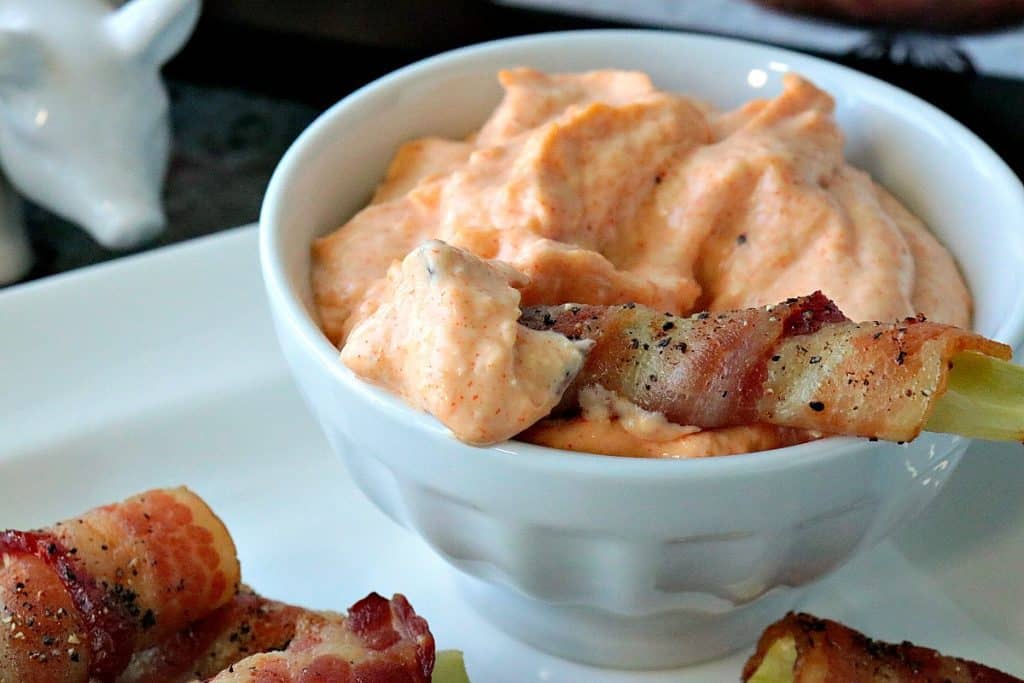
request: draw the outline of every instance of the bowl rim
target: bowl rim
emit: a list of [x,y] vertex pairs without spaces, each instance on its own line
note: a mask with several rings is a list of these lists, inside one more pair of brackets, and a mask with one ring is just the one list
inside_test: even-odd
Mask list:
[[[485,42],[447,51],[413,63],[385,75],[357,89],[324,111],[295,139],[277,165],[266,190],[260,212],[259,245],[261,267],[267,294],[279,326],[286,325],[305,353],[354,397],[371,403],[389,417],[412,425],[418,430],[441,441],[440,446],[454,452],[465,450],[479,458],[484,453],[515,467],[550,474],[558,472],[625,477],[631,479],[665,479],[666,475],[705,478],[773,471],[828,461],[850,452],[883,448],[892,444],[853,437],[834,436],[796,445],[735,455],[677,459],[615,456],[565,450],[511,440],[483,448],[459,442],[437,419],[406,404],[401,398],[360,379],[338,360],[338,350],[327,340],[290,284],[280,247],[284,239],[278,214],[291,177],[316,153],[317,141],[329,133],[334,121],[363,99],[418,77],[424,72],[454,64],[468,58],[499,53],[507,48],[570,41],[668,39],[701,44],[708,47],[759,51],[794,65],[794,70],[825,70],[870,86],[949,130],[951,135],[1016,191],[1016,201],[1010,212],[1024,217],[1024,185],[1006,163],[972,131],[929,103],[889,83],[831,61],[753,41],[680,31],[647,29],[596,29],[540,33]],[[1024,294],[1021,290],[996,334],[1016,349],[1024,344]],[[964,437],[941,435],[951,451]]]

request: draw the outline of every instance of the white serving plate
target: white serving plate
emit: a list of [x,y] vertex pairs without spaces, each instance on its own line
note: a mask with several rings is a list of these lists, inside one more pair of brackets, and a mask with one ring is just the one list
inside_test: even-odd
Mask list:
[[[474,683],[673,681],[736,681],[747,652],[696,667],[651,673],[594,669],[548,656],[504,635],[465,605],[445,564],[414,536],[396,525],[363,498],[329,448],[289,378],[274,340],[259,274],[255,228],[245,228],[3,291],[0,301],[0,527],[35,527],[151,487],[186,484],[204,496],[226,521],[237,543],[245,580],[270,597],[317,607],[343,609],[370,591],[404,593],[430,623],[440,648],[462,648]],[[909,639],[1024,675],[1024,598],[1019,570],[1024,561],[1024,453],[1019,445],[975,444],[929,513],[896,540],[879,546],[812,589],[801,607],[891,640]]]

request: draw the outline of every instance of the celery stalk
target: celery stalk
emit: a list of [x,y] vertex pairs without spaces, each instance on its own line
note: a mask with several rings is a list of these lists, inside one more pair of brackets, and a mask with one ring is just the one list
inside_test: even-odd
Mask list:
[[765,654],[759,667],[746,683],[792,683],[794,679],[794,669],[797,659],[797,650],[793,636],[787,635],[774,641]]
[[1024,367],[974,352],[962,352],[953,356],[946,392],[937,399],[934,409],[925,426],[928,431],[950,433],[989,440],[1012,441],[1024,441]]
[[462,652],[457,650],[445,650],[437,653],[436,658],[435,665],[431,679],[432,683],[470,683],[464,664]]

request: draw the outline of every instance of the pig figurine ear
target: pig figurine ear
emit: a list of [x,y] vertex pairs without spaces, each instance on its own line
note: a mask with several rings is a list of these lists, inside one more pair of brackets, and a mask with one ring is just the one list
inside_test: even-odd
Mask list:
[[42,71],[44,64],[44,56],[42,48],[38,40],[32,35],[19,31],[7,29],[0,29],[0,92],[10,87],[27,86],[34,82]]
[[191,33],[200,11],[200,0],[132,0],[107,17],[108,26],[114,41],[124,53],[141,59],[156,66],[162,65],[181,48]]

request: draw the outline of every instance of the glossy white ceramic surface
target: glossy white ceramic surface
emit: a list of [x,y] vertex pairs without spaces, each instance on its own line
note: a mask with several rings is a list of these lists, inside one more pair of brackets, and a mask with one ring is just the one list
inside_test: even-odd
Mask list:
[[804,588],[870,547],[923,508],[949,477],[967,444],[963,439],[928,434],[905,446],[836,438],[760,454],[693,461],[647,461],[564,453],[512,441],[490,448],[472,448],[455,440],[438,422],[352,376],[315,325],[309,309],[309,243],[338,225],[364,203],[399,143],[422,134],[463,136],[481,123],[501,96],[493,74],[501,67],[523,65],[561,71],[611,67],[645,70],[661,88],[693,94],[725,108],[778,90],[781,73],[795,69],[834,94],[849,158],[875,175],[927,221],[958,258],[976,299],[975,328],[1016,345],[1024,338],[1024,255],[1024,192],[1014,174],[973,135],[940,112],[900,90],[836,65],[777,49],[721,39],[668,33],[607,31],[543,35],[466,48],[408,67],[357,92],[328,111],[302,135],[282,161],[270,184],[260,221],[263,273],[279,339],[295,377],[336,452],[344,459],[355,482],[386,514],[417,533],[461,574],[464,591],[487,617],[528,642],[573,659],[614,667],[665,667],[714,657],[748,644],[759,630],[797,600]]
[[[186,41],[199,13],[200,0],[131,0],[116,10],[105,0],[3,0],[0,4],[0,171],[22,195],[88,230],[99,243],[110,248],[129,248],[156,234],[166,223],[159,198],[168,156],[169,131],[167,94],[158,74],[161,67]],[[0,196],[0,283],[17,279],[29,267],[29,252],[19,216],[3,212],[4,196]],[[0,195],[7,189],[0,177]]]
[[[230,528],[238,549],[245,581],[267,596],[319,608],[343,609],[370,591],[404,593],[430,624],[439,648],[462,648],[474,683],[704,683],[737,680],[748,649],[711,663],[674,670],[643,672],[593,668],[551,656],[509,637],[467,606],[446,563],[412,533],[391,522],[362,495],[298,394],[275,342],[259,273],[255,229],[226,233],[0,292],[0,377],[17,391],[0,391],[0,528],[32,528],[155,486],[188,485],[205,497]],[[925,514],[905,530],[902,548],[913,539],[913,564],[890,542],[881,543],[809,590],[797,606],[891,640],[911,639],[1024,676],[1024,592],[1012,568],[1024,565],[1024,513],[1018,492],[1024,488],[1024,462],[1018,445],[972,444],[954,478],[935,502],[939,515]]]

